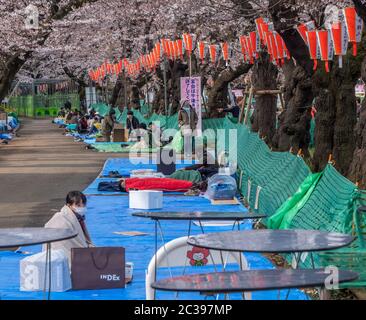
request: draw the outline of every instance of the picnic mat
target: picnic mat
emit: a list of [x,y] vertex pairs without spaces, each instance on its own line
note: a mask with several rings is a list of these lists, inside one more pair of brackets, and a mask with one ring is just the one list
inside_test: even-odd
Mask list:
[[[71,291],[63,293],[52,293],[51,298],[57,300],[126,300],[130,299],[145,300],[145,271],[154,253],[154,223],[148,219],[132,217],[131,213],[135,211],[128,208],[128,197],[88,197],[88,210],[87,223],[93,240],[97,246],[122,246],[126,248],[126,261],[134,263],[134,279],[125,289],[78,291]],[[42,299],[43,292],[19,292],[19,262],[28,255],[10,252],[0,252],[0,299],[7,300],[27,300]],[[233,210],[232,206],[212,206],[207,199],[194,197],[165,197],[163,211],[181,211],[190,210],[217,211],[224,212]],[[188,221],[163,221],[162,225],[166,241],[187,235]],[[257,269],[264,269],[273,268],[272,264],[265,258],[258,254],[246,254],[250,267]],[[262,300],[277,299],[277,291],[270,291],[253,293],[253,299]],[[144,236],[124,237],[115,233],[127,228],[135,232],[148,233]],[[186,273],[210,272],[214,271],[212,267],[187,267]],[[291,290],[289,299],[300,300],[306,299],[305,294],[298,290]],[[204,298],[198,294],[186,293],[181,293],[179,299],[201,300]],[[175,299],[175,293],[158,291],[157,299]],[[228,231],[232,227],[206,227],[205,231],[209,232]],[[34,254],[40,251],[40,245],[23,249]],[[168,277],[169,273],[167,269],[159,269],[158,278]],[[200,227],[192,226],[192,235],[201,233]],[[182,274],[182,268],[173,268],[173,275]],[[230,299],[240,299],[242,295],[232,294]],[[250,229],[251,223],[247,222],[240,227]],[[237,270],[238,266],[228,266],[228,270]],[[285,290],[281,292],[282,299],[287,294]],[[247,210],[241,206],[242,211]]]

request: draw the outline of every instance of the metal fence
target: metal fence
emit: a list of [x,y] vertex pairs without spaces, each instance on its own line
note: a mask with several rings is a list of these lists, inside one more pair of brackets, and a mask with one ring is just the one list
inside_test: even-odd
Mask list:
[[9,99],[8,104],[11,108],[15,109],[18,115],[28,117],[53,117],[57,115],[61,107],[68,101],[71,103],[73,109],[80,109],[80,101],[78,91],[78,87],[75,82],[67,80],[36,80],[31,83],[19,83],[15,84],[13,90]]

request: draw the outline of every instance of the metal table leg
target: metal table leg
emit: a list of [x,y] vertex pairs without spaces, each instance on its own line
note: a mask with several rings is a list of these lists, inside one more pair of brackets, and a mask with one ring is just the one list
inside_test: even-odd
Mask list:
[[43,300],[46,300],[47,284],[47,276],[48,278],[48,289],[47,300],[50,300],[51,298],[51,293],[52,285],[51,281],[52,279],[51,252],[51,243],[47,243],[46,246],[46,251],[45,268],[44,283],[43,296]]

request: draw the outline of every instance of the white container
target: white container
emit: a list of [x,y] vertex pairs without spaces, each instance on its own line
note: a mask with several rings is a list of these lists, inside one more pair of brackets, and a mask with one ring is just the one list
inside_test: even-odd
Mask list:
[[163,192],[161,191],[148,190],[134,191],[130,190],[132,191],[129,191],[129,208],[134,209],[144,209],[148,210],[155,209],[161,209],[163,206]]
[[[20,261],[20,291],[43,291],[44,289],[46,256],[46,250],[37,254],[25,258]],[[69,266],[68,259],[62,250],[51,250],[51,292],[64,292],[70,290],[72,287]],[[47,271],[46,290],[48,290],[48,273]]]

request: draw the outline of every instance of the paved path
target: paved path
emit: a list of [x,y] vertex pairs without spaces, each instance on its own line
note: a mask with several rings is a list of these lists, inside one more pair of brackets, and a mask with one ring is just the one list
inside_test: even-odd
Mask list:
[[85,150],[84,144],[74,142],[73,138],[62,136],[63,130],[52,124],[50,120],[41,120],[23,119],[19,137],[6,146],[0,144],[0,227],[34,227],[41,226],[57,211],[62,207],[67,192],[73,190],[82,190],[93,181],[101,169],[106,159],[110,157],[123,157],[124,155],[101,153]]

